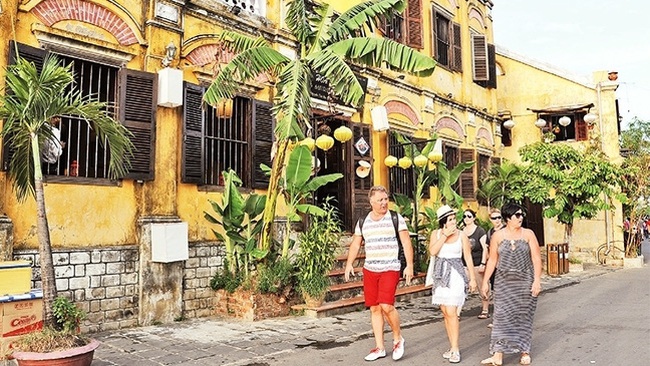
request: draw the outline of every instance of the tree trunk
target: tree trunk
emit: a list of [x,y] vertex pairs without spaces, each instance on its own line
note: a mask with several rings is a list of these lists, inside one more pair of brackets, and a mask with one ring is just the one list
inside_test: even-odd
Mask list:
[[263,226],[260,241],[258,248],[262,250],[267,250],[271,247],[272,241],[272,235],[273,225],[275,218],[278,195],[279,195],[280,191],[278,186],[280,178],[283,174],[284,168],[284,162],[289,143],[289,139],[285,139],[278,142],[278,149],[273,161],[267,194],[267,200],[263,215]]
[[44,189],[43,184],[38,141],[38,136],[33,132],[30,137],[34,167],[35,192],[37,208],[37,234],[39,245],[39,250],[42,288],[43,292],[43,323],[45,327],[54,326],[53,307],[53,303],[57,294],[50,236],[45,206]]

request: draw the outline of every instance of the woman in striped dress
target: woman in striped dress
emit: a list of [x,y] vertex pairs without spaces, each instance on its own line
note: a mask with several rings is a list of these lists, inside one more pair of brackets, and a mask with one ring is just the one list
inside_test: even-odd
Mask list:
[[504,353],[521,353],[520,364],[528,366],[531,362],[530,354],[532,335],[532,325],[537,303],[537,298],[541,290],[541,279],[542,265],[539,244],[535,235],[531,230],[522,228],[522,223],[525,217],[524,207],[514,203],[508,203],[501,208],[502,216],[506,223],[505,227],[492,235],[489,248],[489,256],[483,280],[482,295],[486,298],[489,294],[489,278],[496,268],[494,291],[494,304],[493,327],[491,335],[490,348],[491,357],[481,361],[481,364],[494,365],[502,365]]

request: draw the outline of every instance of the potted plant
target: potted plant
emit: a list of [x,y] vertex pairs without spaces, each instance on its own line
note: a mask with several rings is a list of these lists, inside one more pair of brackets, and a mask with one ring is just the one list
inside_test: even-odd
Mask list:
[[326,201],[323,206],[324,214],[319,216],[313,216],[307,229],[299,234],[299,251],[296,258],[295,264],[298,269],[297,274],[297,285],[308,307],[312,308],[320,306],[323,302],[330,284],[329,273],[333,266],[335,260],[340,238],[342,233],[336,207],[332,206],[330,202]]
[[54,326],[45,328],[41,331],[28,334],[11,344],[14,350],[11,356],[19,365],[32,366],[44,365],[77,366],[91,366],[95,349],[101,344],[96,340],[87,338],[80,334],[79,327],[86,314],[65,297],[57,297],[53,303]]

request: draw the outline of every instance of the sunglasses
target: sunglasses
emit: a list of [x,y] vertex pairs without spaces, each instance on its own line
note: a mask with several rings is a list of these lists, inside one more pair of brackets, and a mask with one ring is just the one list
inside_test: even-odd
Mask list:
[[473,218],[473,215],[465,214],[464,217],[467,218]]
[[493,216],[495,217],[490,217],[491,220],[498,220],[502,219],[502,216]]
[[525,218],[526,214],[525,216],[525,213],[518,212],[514,214],[515,217],[520,218]]

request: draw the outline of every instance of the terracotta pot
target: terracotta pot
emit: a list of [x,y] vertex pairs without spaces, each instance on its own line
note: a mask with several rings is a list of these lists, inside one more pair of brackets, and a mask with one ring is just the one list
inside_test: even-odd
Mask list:
[[325,298],[325,294],[320,295],[322,296],[316,297],[312,297],[307,294],[303,294],[304,299],[306,304],[308,308],[316,308],[320,307],[323,303]]
[[47,353],[29,352],[15,352],[11,355],[17,362],[19,366],[39,366],[43,365],[72,366],[90,366],[94,356],[94,350],[101,345],[99,341],[92,339],[89,344],[67,350]]

